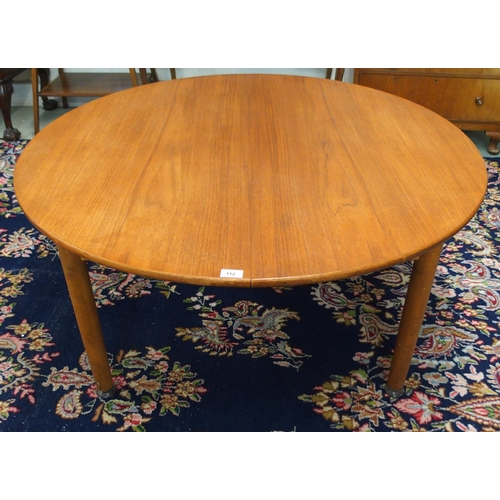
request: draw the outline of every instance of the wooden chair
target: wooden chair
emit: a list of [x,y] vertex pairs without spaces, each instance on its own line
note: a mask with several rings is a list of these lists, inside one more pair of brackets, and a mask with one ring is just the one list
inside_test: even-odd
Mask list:
[[[336,68],[334,81],[335,80],[338,81],[342,81],[344,76],[345,68]],[[333,68],[328,68],[326,72],[326,79],[331,79]]]
[[[159,81],[157,76],[156,69],[152,68],[151,67],[151,72],[149,76],[148,77],[147,72],[145,68],[141,68],[140,67],[139,72],[141,79],[141,83],[144,84],[148,83],[157,82]],[[176,72],[175,68],[170,68],[170,72],[171,78],[172,80],[176,79]]]

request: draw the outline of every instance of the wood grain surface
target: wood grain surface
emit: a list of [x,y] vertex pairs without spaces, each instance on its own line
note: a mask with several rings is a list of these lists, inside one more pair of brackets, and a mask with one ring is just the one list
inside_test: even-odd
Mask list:
[[[429,110],[392,95],[359,86],[324,79],[271,75],[225,75],[176,80],[146,85],[107,96],[75,109],[43,129],[22,153],[15,170],[14,185],[21,207],[34,225],[60,245],[88,260],[144,276],[199,285],[266,286],[306,284],[358,275],[408,260],[451,237],[469,221],[481,204],[487,181],[484,161],[472,142],[457,128]],[[221,269],[243,270],[243,278],[220,278]]]

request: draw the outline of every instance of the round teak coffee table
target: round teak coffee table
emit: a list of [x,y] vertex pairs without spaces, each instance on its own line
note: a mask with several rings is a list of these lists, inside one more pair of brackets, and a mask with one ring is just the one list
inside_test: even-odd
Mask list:
[[71,111],[42,130],[29,144],[16,165],[14,186],[20,204],[31,223],[58,245],[60,257],[83,341],[101,397],[112,394],[113,384],[85,259],[145,277],[202,285],[261,287],[310,284],[363,274],[409,260],[415,260],[387,386],[390,395],[401,394],[419,333],[443,242],[462,228],[477,211],[485,194],[487,177],[483,159],[471,141],[455,126],[428,110],[401,98],[360,86],[319,79],[271,75],[226,75],[175,80],[143,86],[104,97]]

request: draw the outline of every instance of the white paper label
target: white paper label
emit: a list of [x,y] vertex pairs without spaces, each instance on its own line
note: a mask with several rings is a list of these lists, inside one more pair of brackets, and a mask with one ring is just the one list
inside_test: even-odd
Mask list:
[[221,269],[220,276],[222,278],[243,278],[243,274],[244,272],[243,270],[225,269]]

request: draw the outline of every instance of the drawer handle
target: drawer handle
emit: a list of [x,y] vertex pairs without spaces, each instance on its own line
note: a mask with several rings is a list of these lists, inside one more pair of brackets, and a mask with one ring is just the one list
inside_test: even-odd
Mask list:
[[481,106],[483,103],[483,99],[480,97],[476,97],[475,101],[476,105]]

